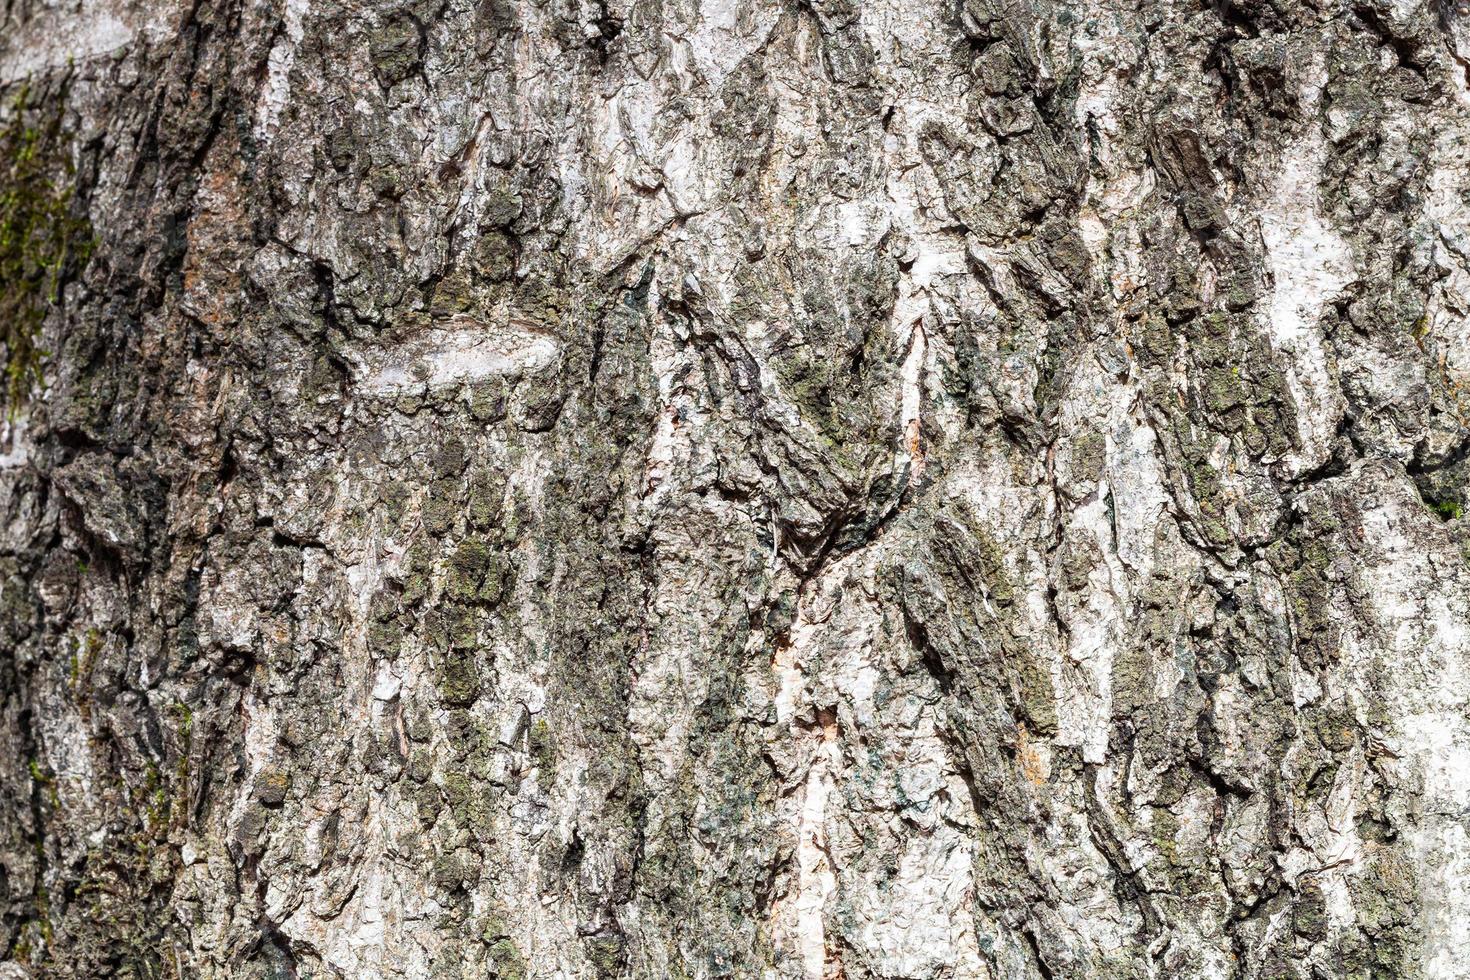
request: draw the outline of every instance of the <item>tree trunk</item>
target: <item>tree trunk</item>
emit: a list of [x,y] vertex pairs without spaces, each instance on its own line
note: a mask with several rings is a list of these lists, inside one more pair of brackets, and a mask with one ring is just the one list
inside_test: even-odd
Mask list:
[[333,0],[7,0],[0,25],[0,334],[9,374],[0,475],[0,977],[1041,978],[1462,978],[1470,965],[1470,476],[1470,11],[1423,0],[1176,0],[1100,5],[1048,0],[412,0],[365,6]]

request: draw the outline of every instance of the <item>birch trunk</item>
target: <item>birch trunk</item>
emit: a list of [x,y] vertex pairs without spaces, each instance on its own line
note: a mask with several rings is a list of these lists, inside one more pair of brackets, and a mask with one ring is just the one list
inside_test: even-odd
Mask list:
[[6,0],[0,15],[0,337],[10,369],[0,495],[0,977],[459,978],[1460,978],[1470,972],[1470,475],[1470,14],[1430,0],[943,0],[279,0]]

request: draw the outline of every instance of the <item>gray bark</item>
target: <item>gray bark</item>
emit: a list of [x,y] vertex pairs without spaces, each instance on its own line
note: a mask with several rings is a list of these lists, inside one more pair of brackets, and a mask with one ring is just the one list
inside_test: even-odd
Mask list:
[[1470,973],[1470,588],[1465,381],[1470,377],[1470,15],[1424,0],[1228,0],[1087,4],[1056,0],[385,0],[6,0],[0,25],[3,340],[11,382],[0,477],[0,977],[62,977],[1457,978]]

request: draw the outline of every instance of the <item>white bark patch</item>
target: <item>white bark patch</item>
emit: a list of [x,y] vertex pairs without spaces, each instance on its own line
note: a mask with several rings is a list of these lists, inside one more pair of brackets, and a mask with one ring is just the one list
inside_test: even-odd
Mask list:
[[273,135],[281,112],[289,100],[289,75],[294,63],[296,50],[304,35],[304,18],[310,6],[309,0],[286,0],[284,14],[284,34],[273,46],[268,56],[267,75],[257,107],[255,132],[258,138],[268,139]]
[[1443,595],[1430,596],[1427,619],[1437,644],[1448,648],[1438,664],[1435,704],[1403,721],[1406,742],[1417,747],[1422,755],[1426,820],[1418,840],[1419,857],[1425,872],[1422,888],[1427,959],[1425,976],[1437,980],[1462,977],[1464,964],[1470,961],[1470,833],[1463,815],[1470,813],[1470,702],[1470,672],[1464,655],[1467,636],[1463,614],[1457,616]]
[[1164,470],[1158,456],[1158,439],[1154,429],[1146,425],[1120,426],[1108,440],[1108,485],[1114,501],[1114,526],[1117,537],[1116,549],[1118,558],[1139,580],[1146,581],[1153,570],[1156,556],[1154,541],[1159,521],[1165,516],[1169,500]]
[[[1168,502],[1164,473],[1156,454],[1157,439],[1152,429],[1138,425],[1131,412],[1137,396],[1132,382],[1116,379],[1094,361],[1080,366],[1073,386],[1077,396],[1068,400],[1064,415],[1071,448],[1060,455],[1060,465],[1072,484],[1092,491],[1074,504],[1061,495],[1057,499],[1066,538],[1079,544],[1090,541],[1100,559],[1092,564],[1085,590],[1058,598],[1059,613],[1068,622],[1064,662],[1057,665],[1053,677],[1057,695],[1058,745],[1079,747],[1086,762],[1103,763],[1113,724],[1113,663],[1130,642],[1129,630],[1135,611],[1134,582],[1147,582],[1153,566],[1156,528]],[[1077,447],[1087,432],[1102,445],[1099,460],[1078,459]],[[1082,467],[1097,466],[1095,473]]]
[[676,391],[676,368],[681,364],[674,338],[665,328],[656,331],[650,342],[650,352],[653,371],[658,380],[660,408],[654,423],[654,429],[647,454],[643,492],[647,503],[655,503],[669,492],[665,482],[674,471],[676,457],[688,457],[688,436],[681,431],[687,400]]
[[823,915],[826,903],[836,886],[835,874],[827,855],[826,828],[826,803],[832,788],[832,772],[840,770],[841,761],[836,742],[836,720],[824,720],[820,733],[820,744],[811,765],[803,793],[797,854],[799,874],[796,902],[798,926],[797,939],[806,977],[810,980],[823,980],[826,974],[827,954]]
[[24,436],[28,421],[25,415],[18,415],[12,419],[7,419],[0,423],[0,447],[5,447],[5,452],[0,455],[0,470],[19,468],[25,465],[30,456],[29,445]]
[[[1321,132],[1314,128],[1290,144],[1280,162],[1273,196],[1263,204],[1259,219],[1274,283],[1270,306],[1269,335],[1274,347],[1288,357],[1287,384],[1298,407],[1298,423],[1303,449],[1286,460],[1295,473],[1307,470],[1326,459],[1344,403],[1333,381],[1318,321],[1324,308],[1353,278],[1353,264],[1347,244],[1320,216],[1318,189],[1326,147]],[[1323,82],[1319,80],[1306,85],[1301,94],[1304,112],[1310,115],[1319,101]],[[1325,80],[1321,65],[1314,65],[1313,75]]]
[[[931,689],[896,686],[892,651],[884,646],[882,613],[873,596],[875,577],[885,558],[882,544],[836,562],[811,586],[791,630],[791,642],[774,651],[772,704],[780,728],[790,741],[773,752],[791,771],[790,794],[782,808],[796,844],[796,872],[787,898],[773,909],[771,924],[775,946],[795,959],[804,980],[829,980],[844,975],[838,949],[828,942],[831,909],[844,909],[843,944],[857,947],[864,963],[883,976],[985,976],[973,919],[964,909],[973,889],[972,844],[965,830],[975,819],[966,790],[945,745]],[[873,840],[896,848],[897,876],[879,870],[869,858]],[[912,839],[893,831],[900,813],[905,825],[924,828]]]
[[32,15],[18,28],[8,23],[0,40],[0,84],[8,84],[28,77],[41,76],[72,63],[83,63],[131,47],[140,36],[146,41],[158,40],[166,35],[175,8],[168,5],[133,5],[115,0],[83,0],[77,5],[50,4]]
[[1441,368],[1452,383],[1463,384],[1470,378],[1470,319],[1464,315],[1470,308],[1470,209],[1465,208],[1464,195],[1470,184],[1470,167],[1466,166],[1465,146],[1470,139],[1470,87],[1462,72],[1449,72],[1446,77],[1452,86],[1460,113],[1437,126],[1423,215],[1434,241],[1434,263],[1445,276],[1430,292],[1426,306],[1425,334],[1439,341],[1443,357]]
[[1124,87],[1118,66],[1134,53],[1135,42],[1128,35],[1111,28],[1106,18],[1099,18],[1094,27],[1100,33],[1082,32],[1075,39],[1082,61],[1082,77],[1073,116],[1078,132],[1090,133],[1090,150],[1096,157],[1098,166],[1089,169],[1083,205],[1078,214],[1078,232],[1089,251],[1099,261],[1098,268],[1107,270],[1115,299],[1124,299],[1147,280],[1140,233],[1130,216],[1153,189],[1155,181],[1153,171],[1133,164],[1117,137],[1128,128],[1117,107]]
[[752,0],[707,0],[699,6],[700,21],[689,42],[690,59],[697,65],[700,75],[717,91],[732,71],[763,44],[778,20],[778,8]]
[[449,327],[432,329],[387,351],[375,351],[365,356],[359,388],[370,394],[393,394],[419,386],[434,388],[495,376],[518,374],[545,368],[555,361],[562,348],[555,338],[529,323],[513,320],[498,326],[463,317],[450,322]]
[[1275,284],[1271,301],[1271,338],[1280,348],[1289,350],[1306,342],[1320,342],[1315,335],[1316,320],[1328,300],[1352,280],[1352,264],[1346,243],[1322,220],[1318,212],[1318,188],[1325,145],[1319,133],[1293,143],[1282,163],[1275,197],[1262,214],[1261,228],[1268,247]]
[[1086,602],[1073,611],[1058,701],[1058,744],[1080,747],[1085,762],[1103,763],[1109,740],[1112,709],[1112,668],[1117,651],[1127,640],[1120,634],[1128,619],[1125,607],[1127,584],[1115,554],[1110,552],[1111,526],[1107,506],[1100,495],[1075,510],[1070,519],[1070,533],[1091,535],[1105,558],[1089,575]]
[[921,320],[913,323],[910,351],[902,366],[902,401],[901,408],[904,439],[903,454],[910,461],[909,484],[912,488],[919,483],[925,464],[925,456],[921,438],[922,428],[920,415],[922,399],[922,376],[927,345],[925,332]]
[[900,179],[889,181],[886,214],[881,220],[857,213],[847,214],[849,235],[859,240],[863,232],[882,234],[894,225],[908,235],[912,245],[905,259],[911,263],[908,272],[900,278],[891,324],[898,343],[908,348],[902,366],[900,403],[902,444],[898,451],[898,462],[909,464],[909,484],[916,486],[925,466],[921,413],[928,346],[925,319],[935,316],[931,292],[944,277],[967,275],[965,254],[962,242],[949,234],[929,231],[920,217],[917,196],[911,182]]
[[1459,562],[1458,548],[1448,541],[1444,551],[1426,547],[1419,531],[1425,520],[1417,500],[1397,494],[1363,511],[1363,543],[1379,559],[1364,569],[1365,594],[1372,597],[1373,615],[1389,645],[1364,643],[1352,633],[1344,636],[1344,660],[1355,673],[1354,684],[1395,722],[1385,740],[1405,778],[1422,779],[1422,806],[1409,833],[1415,844],[1422,910],[1424,976],[1438,980],[1462,977],[1470,954],[1470,838],[1464,816],[1470,809],[1470,629],[1470,612],[1460,591],[1436,589],[1436,566]]

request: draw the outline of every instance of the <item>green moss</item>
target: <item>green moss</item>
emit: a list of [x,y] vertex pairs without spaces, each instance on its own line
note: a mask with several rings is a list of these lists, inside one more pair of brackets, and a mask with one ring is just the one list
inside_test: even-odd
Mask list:
[[498,382],[484,382],[473,386],[469,393],[469,409],[472,417],[478,422],[497,422],[504,418],[506,406],[506,395],[503,384]]
[[1246,391],[1240,379],[1239,366],[1214,366],[1205,370],[1203,379],[1204,397],[1207,406],[1214,415],[1222,415],[1246,402]]
[[459,827],[472,831],[483,839],[491,829],[493,814],[486,785],[462,773],[449,773],[444,778],[443,788],[447,804]]
[[421,784],[425,783],[432,777],[434,766],[434,757],[431,750],[420,747],[413,750],[409,758],[407,773],[414,782]]
[[376,658],[393,659],[398,651],[403,628],[395,621],[384,622],[373,622],[368,629],[367,641],[369,650]]
[[495,479],[493,475],[485,475],[476,480],[470,491],[468,505],[468,516],[472,525],[482,530],[491,526],[499,518],[502,506],[504,488],[502,482]]
[[[57,302],[63,275],[84,265],[93,245],[89,222],[73,215],[74,171],[66,151],[60,112],[48,108],[43,112],[31,100],[29,86],[23,84],[12,102],[9,120],[0,129],[0,338],[5,348],[5,384],[0,396],[9,412],[17,410],[33,386],[41,384],[44,353],[37,343],[46,312]],[[57,105],[64,103],[65,91],[52,101]]]
[[172,713],[176,720],[177,728],[178,759],[175,767],[173,793],[177,806],[174,811],[187,820],[190,779],[189,761],[191,755],[194,718],[192,708],[181,702],[176,702],[172,707]]
[[460,544],[451,561],[451,571],[447,584],[449,594],[454,598],[462,600],[474,598],[478,594],[487,569],[491,562],[491,555],[485,544],[477,540],[469,539]]
[[1222,474],[1216,467],[1201,458],[1186,459],[1188,482],[1201,515],[1196,527],[1211,543],[1222,546],[1230,542],[1231,536],[1224,522],[1226,504]]
[[450,652],[446,660],[440,680],[440,691],[445,703],[457,706],[471,705],[479,696],[480,680],[478,668],[473,651],[455,649]]
[[462,858],[455,852],[438,855],[434,861],[432,869],[432,877],[436,884],[448,891],[456,891],[463,887],[471,878],[471,872]]
[[424,503],[422,515],[425,528],[435,537],[442,537],[453,527],[455,519],[461,509],[458,500],[458,488],[453,481],[435,481],[431,488],[429,497]]
[[1324,894],[1318,885],[1309,884],[1302,889],[1299,897],[1292,910],[1292,922],[1294,931],[1301,935],[1315,939],[1321,939],[1326,935],[1329,924]]
[[1153,818],[1150,830],[1155,845],[1161,857],[1172,867],[1181,864],[1177,838],[1180,828],[1180,821],[1171,811],[1160,808],[1154,810]]
[[1461,503],[1455,500],[1448,499],[1439,501],[1429,501],[1428,505],[1432,511],[1440,516],[1442,520],[1457,520],[1462,516],[1463,510]]
[[526,963],[511,939],[501,937],[490,946],[490,957],[495,976],[501,980],[523,980],[527,975]]
[[1324,712],[1314,720],[1313,726],[1319,740],[1331,752],[1338,753],[1350,750],[1357,743],[1356,724],[1349,714],[1338,712]]
[[587,957],[596,977],[601,978],[617,977],[621,974],[624,962],[624,943],[619,939],[608,937],[595,937],[588,940],[586,944]]
[[101,634],[93,628],[88,630],[85,640],[79,643],[72,657],[69,678],[69,686],[76,695],[78,704],[85,709],[90,699],[83,687],[90,678],[102,645]]
[[1044,664],[1037,658],[1019,658],[1015,665],[1021,707],[1038,734],[1049,735],[1057,730],[1056,699],[1051,677]]
[[1429,320],[1427,314],[1421,314],[1412,324],[1410,328],[1410,333],[1414,340],[1422,347],[1422,343],[1429,332]]
[[421,573],[412,573],[406,578],[401,599],[405,607],[417,606],[428,594],[429,582],[427,577]]
[[370,36],[369,53],[380,80],[385,86],[391,86],[407,78],[418,70],[422,54],[422,39],[418,26],[409,14],[404,14],[390,19],[378,27]]
[[146,768],[141,802],[144,819],[143,826],[143,834],[138,838],[139,851],[146,858],[149,851],[149,842],[155,839],[160,830],[167,827],[171,813],[172,803],[166,784],[157,766],[150,762]]

